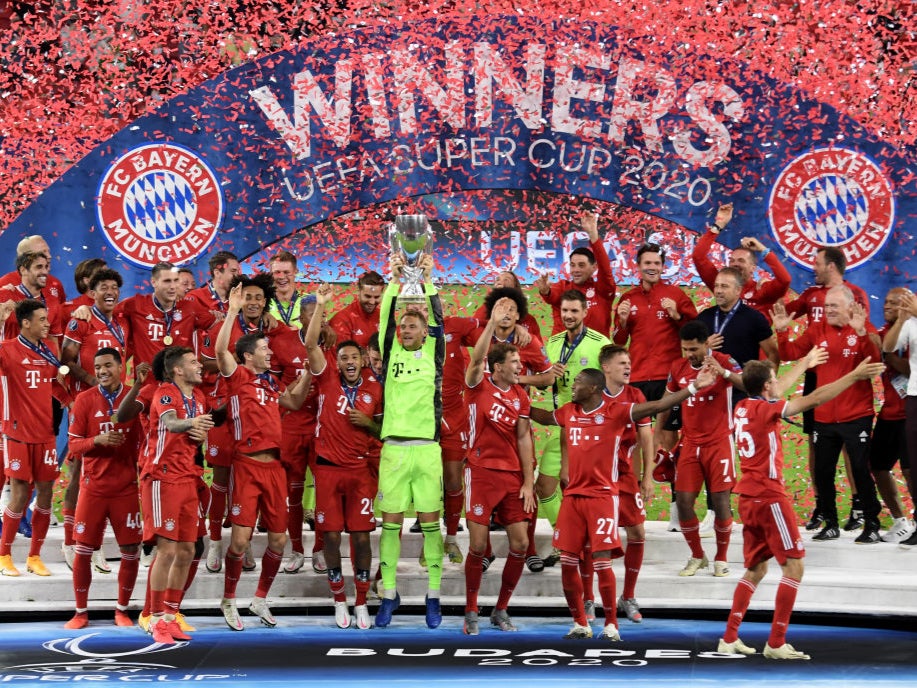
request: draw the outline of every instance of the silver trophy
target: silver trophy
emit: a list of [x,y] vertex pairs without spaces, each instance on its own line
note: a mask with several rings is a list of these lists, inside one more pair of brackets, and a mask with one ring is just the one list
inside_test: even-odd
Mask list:
[[433,245],[435,236],[426,216],[422,214],[412,214],[410,215],[398,215],[389,229],[389,242],[393,253],[400,253],[404,261],[403,274],[403,284],[397,300],[399,305],[426,303],[423,281],[423,269],[417,266],[424,255],[432,255]]

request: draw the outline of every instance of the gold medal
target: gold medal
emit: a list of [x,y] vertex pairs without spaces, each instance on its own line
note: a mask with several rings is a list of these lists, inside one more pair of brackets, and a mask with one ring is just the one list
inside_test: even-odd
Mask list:
[[69,366],[65,365],[61,365],[58,370],[59,374],[64,376],[68,375],[70,371]]
[[174,341],[172,336],[167,334],[163,339],[163,343],[167,346],[168,346],[172,345],[173,341]]
[[119,423],[118,422],[118,418],[117,413],[113,413],[110,418],[112,423],[115,424]]

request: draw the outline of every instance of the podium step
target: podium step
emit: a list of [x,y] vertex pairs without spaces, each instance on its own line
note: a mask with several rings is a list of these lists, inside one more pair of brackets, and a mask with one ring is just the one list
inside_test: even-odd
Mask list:
[[[903,550],[892,544],[856,545],[853,541],[858,533],[843,533],[839,541],[811,542],[811,533],[803,536],[806,545],[805,574],[795,608],[803,612],[917,617],[917,582],[912,573],[917,560],[917,551]],[[699,571],[696,576],[683,578],[676,575],[690,554],[681,534],[666,532],[667,522],[647,522],[644,564],[637,585],[637,599],[645,610],[729,610],[736,583],[743,572],[741,526],[735,527],[729,552],[730,576],[713,578],[710,569]],[[0,579],[0,612],[67,612],[73,609],[72,579],[61,554],[63,528],[50,529],[42,556],[52,575],[45,578],[26,573],[25,564],[29,540],[18,536],[13,548],[13,559],[23,576]],[[278,573],[269,598],[275,607],[327,609],[332,604],[326,576],[312,572],[310,554],[313,537],[306,532],[306,565],[296,574]],[[559,565],[536,574],[525,569],[511,603],[511,609],[565,613]],[[422,548],[422,535],[408,533],[406,524],[398,573],[398,588],[404,604],[422,606],[427,588],[427,574],[417,561]],[[117,547],[109,533],[103,547],[113,571],[107,574],[94,573],[90,595],[91,610],[112,609],[117,595]],[[183,606],[189,610],[217,610],[223,587],[223,573],[209,573],[202,564]],[[483,577],[479,600],[485,609],[496,601],[507,550],[506,534],[494,531],[491,539],[497,559]],[[445,562],[442,585],[443,605],[461,608],[464,604],[464,565]],[[770,572],[761,583],[750,608],[771,609],[780,574],[779,564],[771,562]],[[238,597],[246,603],[257,587],[257,571],[244,573],[238,587]],[[536,534],[537,549],[544,556],[551,551],[551,531],[547,522],[540,519]],[[131,608],[141,608],[148,569],[141,566]],[[348,538],[344,536],[341,548],[350,601],[353,597]],[[258,563],[266,545],[266,535],[256,533],[252,544]],[[620,591],[624,578],[623,559],[616,560],[614,566]],[[712,563],[714,548],[713,539],[701,540]],[[467,534],[461,532],[457,539],[463,552],[467,552]],[[378,552],[378,531],[372,535],[374,552]],[[228,530],[224,532],[224,542],[228,543]]]

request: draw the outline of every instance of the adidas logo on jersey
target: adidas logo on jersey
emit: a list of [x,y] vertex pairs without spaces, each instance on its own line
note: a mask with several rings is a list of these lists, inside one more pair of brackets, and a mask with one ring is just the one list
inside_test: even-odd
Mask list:
[[105,415],[101,410],[97,410],[94,417],[98,418],[99,417],[105,417]]

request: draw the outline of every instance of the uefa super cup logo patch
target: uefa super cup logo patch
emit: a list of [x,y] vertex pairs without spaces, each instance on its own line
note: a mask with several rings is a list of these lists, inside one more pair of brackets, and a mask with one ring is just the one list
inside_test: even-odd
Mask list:
[[824,148],[807,152],[790,162],[779,175],[772,189],[768,207],[768,217],[772,231],[777,241],[794,261],[811,270],[815,252],[820,248],[833,246],[843,251],[849,268],[861,265],[877,253],[891,234],[894,221],[894,198],[890,182],[879,167],[863,153],[837,148]]
[[113,163],[103,177],[98,190],[96,209],[98,221],[106,238],[113,248],[131,262],[142,267],[151,267],[159,262],[166,261],[178,264],[190,261],[203,253],[213,241],[220,227],[223,215],[223,200],[219,181],[214,172],[201,157],[191,150],[173,143],[144,144],[124,154]]

